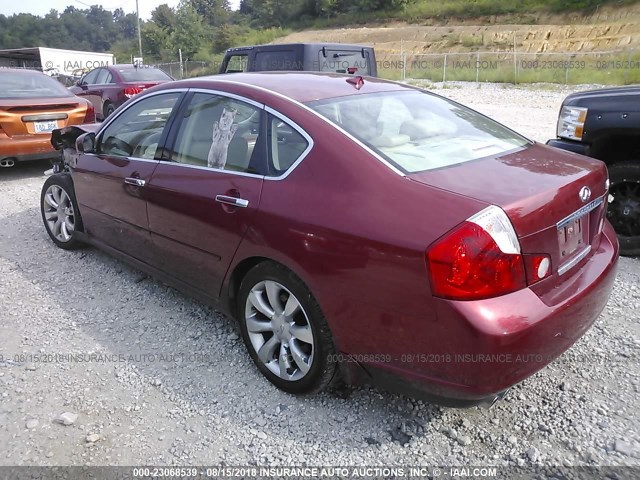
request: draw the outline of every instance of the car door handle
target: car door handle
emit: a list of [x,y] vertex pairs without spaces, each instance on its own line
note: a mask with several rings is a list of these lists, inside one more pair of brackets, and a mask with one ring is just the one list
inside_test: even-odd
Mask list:
[[216,195],[215,200],[217,202],[237,207],[245,208],[249,206],[249,201],[244,199],[223,195]]
[[131,177],[127,177],[123,180],[125,184],[131,185],[139,187],[144,187],[146,183],[146,181],[138,178]]

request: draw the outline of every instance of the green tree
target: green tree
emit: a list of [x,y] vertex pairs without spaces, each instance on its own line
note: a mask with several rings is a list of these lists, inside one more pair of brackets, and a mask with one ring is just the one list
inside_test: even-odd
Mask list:
[[183,0],[178,7],[176,17],[176,26],[170,37],[170,43],[177,55],[179,49],[181,49],[183,58],[192,58],[200,48],[205,38],[205,33],[201,18],[188,0]]

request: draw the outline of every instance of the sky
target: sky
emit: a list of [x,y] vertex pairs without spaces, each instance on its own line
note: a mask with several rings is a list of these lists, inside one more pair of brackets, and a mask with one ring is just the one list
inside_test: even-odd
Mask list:
[[[52,9],[58,10],[60,12],[64,11],[67,6],[71,5],[79,9],[85,9],[89,6],[94,5],[101,5],[104,9],[113,11],[118,8],[122,8],[126,13],[135,12],[135,0],[27,0],[29,1],[0,0],[0,14],[9,15],[16,13],[30,13],[35,15],[42,16],[46,14]],[[178,6],[179,0],[139,0],[139,5],[141,18],[148,19],[152,11],[159,5],[165,3],[172,7]],[[230,2],[232,9],[237,9],[239,4],[240,0],[231,0]]]

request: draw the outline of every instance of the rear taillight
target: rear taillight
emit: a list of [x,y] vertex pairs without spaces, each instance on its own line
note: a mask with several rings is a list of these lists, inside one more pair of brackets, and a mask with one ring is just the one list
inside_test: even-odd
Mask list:
[[123,90],[124,95],[128,98],[130,98],[142,92],[142,88],[132,87],[128,87]]
[[499,296],[525,288],[527,284],[524,263],[517,236],[505,212],[497,206],[491,206],[473,216],[435,243],[426,253],[433,295],[445,298],[459,300],[475,300]]
[[92,103],[87,104],[87,111],[86,109],[85,117],[83,123],[87,124],[88,123],[95,123],[96,118],[95,113],[95,109]]

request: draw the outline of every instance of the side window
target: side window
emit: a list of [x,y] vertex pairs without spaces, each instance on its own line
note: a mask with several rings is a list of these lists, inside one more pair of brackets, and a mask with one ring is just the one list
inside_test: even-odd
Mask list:
[[151,96],[133,104],[117,117],[113,121],[101,134],[98,144],[98,153],[106,155],[150,159],[154,159],[162,133],[167,121],[181,94],[177,92]]
[[225,72],[226,73],[231,73],[246,72],[247,68],[248,58],[246,54],[242,55],[234,55],[229,57]]
[[95,82],[97,84],[103,84],[107,83],[106,78],[110,75],[107,69],[100,69],[97,78]]
[[97,69],[92,71],[85,75],[83,79],[83,83],[88,85],[95,84],[98,75],[100,70]]
[[182,116],[171,159],[177,163],[249,173],[264,174],[265,169],[261,162],[259,135],[261,118],[263,110],[243,102],[225,97],[211,94],[195,93]]
[[103,83],[105,84],[109,84],[116,83],[113,81],[113,77],[112,73],[107,70],[105,70],[107,73],[106,77],[104,79]]
[[284,121],[274,116],[270,115],[267,129],[269,138],[269,170],[271,176],[279,176],[283,174],[300,158],[310,145],[308,140],[296,129]]

